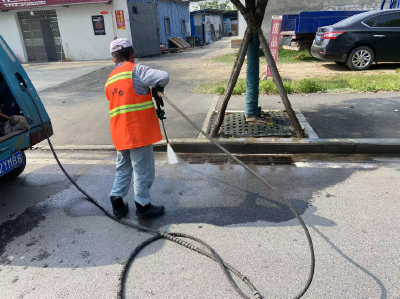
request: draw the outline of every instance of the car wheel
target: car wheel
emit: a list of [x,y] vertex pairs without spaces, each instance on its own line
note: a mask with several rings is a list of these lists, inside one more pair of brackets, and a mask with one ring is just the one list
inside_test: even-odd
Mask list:
[[24,170],[26,166],[26,156],[24,152],[22,152],[23,160],[23,164],[20,166],[14,169],[8,173],[0,177],[0,182],[3,181],[8,181],[12,180],[16,178],[23,173]]
[[374,55],[373,50],[368,47],[364,46],[360,46],[362,47],[355,48],[350,54],[347,61],[347,66],[351,69],[355,71],[359,71],[366,70],[373,64],[374,60]]
[[335,61],[336,64],[340,66],[342,66],[346,65],[346,62]]

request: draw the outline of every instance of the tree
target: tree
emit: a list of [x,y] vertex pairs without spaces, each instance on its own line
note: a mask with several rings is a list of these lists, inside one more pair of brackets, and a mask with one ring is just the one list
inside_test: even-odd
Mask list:
[[[256,6],[256,0],[245,0],[245,4],[244,6],[240,0],[231,0],[243,16],[247,24],[247,26],[238,55],[234,64],[231,75],[220,106],[218,110],[218,115],[217,120],[213,127],[211,134],[213,138],[217,137],[225,115],[226,109],[234,88],[237,82],[247,52],[249,48],[249,44],[253,39],[252,47],[259,45],[257,41],[254,40],[258,38],[270,69],[282,100],[292,125],[296,131],[296,135],[299,139],[303,137],[303,131],[290,103],[280,75],[270,51],[269,46],[261,29],[261,27],[268,2],[268,0],[259,0]],[[258,84],[258,80],[257,82],[252,82],[253,84]],[[251,55],[253,60],[255,55]],[[257,73],[260,70],[256,68]]]
[[234,9],[233,8],[230,4],[231,4],[230,1],[221,2],[218,0],[215,0],[211,1],[199,2],[199,5],[195,7],[194,6],[194,10],[200,10],[209,8],[216,9],[220,9],[229,11]]

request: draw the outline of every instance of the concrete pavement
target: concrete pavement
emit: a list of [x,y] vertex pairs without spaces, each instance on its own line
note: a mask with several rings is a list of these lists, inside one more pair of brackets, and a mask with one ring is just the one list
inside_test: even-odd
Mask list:
[[112,59],[104,61],[103,60],[97,61],[90,61],[68,62],[35,63],[23,64],[25,70],[32,81],[37,91],[39,92],[48,88],[53,87],[79,77],[90,73],[105,67],[113,65]]
[[[306,156],[296,155],[294,166],[253,166],[254,170],[261,174],[285,195],[300,213],[309,227],[314,241],[317,260],[315,278],[311,288],[304,298],[400,298],[399,248],[400,242],[398,227],[400,163],[399,158],[358,156]],[[133,248],[149,236],[121,226],[106,218],[67,182],[48,152],[28,152],[28,166],[22,177],[10,183],[0,185],[0,274],[1,298],[115,298],[121,265]],[[309,254],[303,233],[297,221],[274,196],[236,165],[189,164],[167,165],[164,154],[157,154],[157,178],[151,192],[155,203],[164,203],[168,211],[164,217],[141,224],[170,231],[180,231],[202,238],[214,247],[224,259],[248,276],[267,298],[291,298],[304,286],[309,269]],[[161,241],[144,250],[131,269],[127,287],[127,298],[237,298],[218,266],[210,261],[174,244]],[[114,178],[114,153],[68,151],[59,154],[67,169],[81,185],[107,208],[111,208],[107,196]],[[135,221],[133,210],[128,215],[129,221]],[[132,207],[132,191],[127,197]]]

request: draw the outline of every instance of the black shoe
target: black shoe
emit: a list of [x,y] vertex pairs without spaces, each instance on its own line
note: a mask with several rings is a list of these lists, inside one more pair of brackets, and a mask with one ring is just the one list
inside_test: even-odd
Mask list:
[[113,196],[110,198],[112,205],[113,209],[113,213],[116,218],[119,219],[123,218],[126,214],[128,210],[128,203],[125,203],[122,198],[119,197],[119,198]]
[[138,219],[143,219],[160,216],[160,215],[164,214],[164,206],[157,206],[150,204],[143,206],[136,202],[136,208],[137,206],[136,214]]

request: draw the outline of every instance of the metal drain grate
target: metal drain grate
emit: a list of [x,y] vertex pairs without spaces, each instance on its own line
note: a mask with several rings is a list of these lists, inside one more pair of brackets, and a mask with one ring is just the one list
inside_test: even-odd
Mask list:
[[[289,116],[284,111],[263,111],[262,113],[266,118],[270,118],[271,122],[265,125],[251,124],[247,124],[245,120],[245,114],[242,112],[227,113],[224,118],[224,121],[219,132],[222,137],[291,137],[295,136],[295,132],[293,128],[290,124]],[[215,124],[218,114],[214,111],[211,116],[207,132],[210,135],[213,125]]]
[[[236,157],[240,160],[247,165],[290,165],[294,164],[292,157],[287,155],[237,155]],[[215,165],[234,164],[238,164],[234,160],[224,155],[202,155],[193,154],[189,155],[179,155],[179,159],[183,162],[189,164],[210,164]]]

